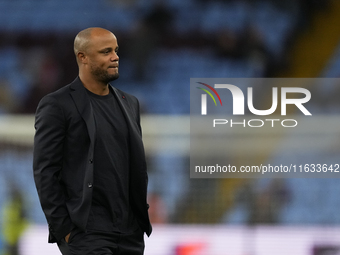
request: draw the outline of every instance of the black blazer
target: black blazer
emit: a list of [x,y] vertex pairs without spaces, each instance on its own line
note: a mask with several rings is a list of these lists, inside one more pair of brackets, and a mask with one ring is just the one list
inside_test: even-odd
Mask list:
[[[35,182],[43,211],[44,211],[49,227],[49,242],[56,242],[63,238],[76,226],[85,230],[90,210],[93,186],[93,161],[95,137],[96,132],[92,108],[85,88],[78,78],[70,84],[44,97],[40,102],[36,111],[33,166]],[[130,203],[133,211],[142,230],[149,236],[152,230],[148,214],[148,205],[146,201],[148,180],[146,166],[144,149],[142,141],[138,99],[113,87],[113,93],[119,104],[126,119],[129,130],[130,156]]]

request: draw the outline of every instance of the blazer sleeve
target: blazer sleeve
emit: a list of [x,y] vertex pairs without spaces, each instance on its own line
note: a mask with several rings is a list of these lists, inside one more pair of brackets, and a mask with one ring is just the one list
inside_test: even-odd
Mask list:
[[33,166],[34,178],[41,205],[47,220],[49,226],[50,238],[49,242],[55,242],[60,240],[66,236],[74,227],[68,212],[65,201],[65,196],[60,178],[63,162],[63,144],[65,139],[66,129],[66,123],[63,111],[57,100],[51,96],[46,96],[41,101],[38,106],[36,113],[35,126],[36,131],[34,139]]

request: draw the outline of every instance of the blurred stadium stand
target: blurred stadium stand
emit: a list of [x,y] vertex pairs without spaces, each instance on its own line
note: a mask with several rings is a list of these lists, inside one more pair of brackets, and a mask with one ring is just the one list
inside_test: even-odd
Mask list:
[[[117,35],[120,48],[120,77],[114,85],[137,96],[141,103],[144,116],[143,128],[148,157],[150,180],[150,192],[155,210],[150,212],[155,222],[164,223],[286,224],[340,224],[338,210],[340,203],[338,181],[331,179],[242,180],[236,179],[214,180],[189,180],[189,82],[192,77],[235,77],[242,78],[265,77],[338,77],[340,73],[340,2],[328,0],[173,0],[169,1],[131,0],[44,0],[0,0],[0,193],[0,208],[4,207],[10,196],[10,183],[15,183],[25,198],[26,217],[33,223],[45,224],[33,183],[31,166],[32,158],[33,113],[42,96],[72,81],[78,73],[72,47],[74,37],[78,31],[90,26],[100,26],[111,30]],[[339,112],[339,89],[332,84],[321,89],[316,87],[315,111],[321,114],[330,114],[330,118]],[[316,150],[312,155],[328,162],[336,160],[339,150],[330,140],[329,150],[323,154]],[[275,155],[266,155],[256,160],[275,163],[285,151],[284,144],[277,144]],[[318,103],[323,105],[323,111],[319,111]],[[268,191],[276,195],[268,197]],[[268,210],[276,215],[268,216]]]
[[[55,0],[41,1],[37,0],[29,1],[22,0],[10,1],[0,0],[0,32],[2,40],[0,49],[4,55],[1,62],[0,75],[2,83],[11,83],[2,85],[10,94],[23,96],[17,105],[3,106],[3,111],[16,112],[33,112],[41,95],[32,98],[32,93],[45,94],[71,81],[76,74],[76,67],[71,47],[73,38],[78,31],[89,26],[102,26],[115,32],[119,38],[122,75],[118,86],[140,92],[145,111],[152,114],[189,114],[188,98],[189,93],[187,83],[190,77],[262,77],[270,75],[278,68],[285,64],[285,54],[296,32],[300,27],[298,19],[301,7],[297,0],[296,4],[279,4],[274,1],[176,1],[125,1],[103,0],[93,1],[85,0],[61,1]],[[57,80],[46,86],[40,72],[58,72]],[[169,102],[168,92],[182,90],[181,92]],[[157,100],[153,93],[158,95]]]

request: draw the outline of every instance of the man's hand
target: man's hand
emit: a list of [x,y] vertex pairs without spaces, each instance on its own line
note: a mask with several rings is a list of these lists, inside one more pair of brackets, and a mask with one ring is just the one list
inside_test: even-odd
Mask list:
[[65,235],[65,240],[67,244],[69,242],[69,238],[71,233],[69,233],[66,237]]

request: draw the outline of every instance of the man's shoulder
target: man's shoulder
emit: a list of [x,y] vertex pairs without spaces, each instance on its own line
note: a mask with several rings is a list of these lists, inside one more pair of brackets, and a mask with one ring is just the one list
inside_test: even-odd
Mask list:
[[134,102],[138,101],[138,99],[133,95],[126,92],[111,85],[111,86],[113,89],[114,90],[115,90],[118,96],[124,99],[126,99],[130,101],[130,100]]
[[70,84],[67,85],[62,87],[46,95],[45,97],[52,97],[57,99],[61,99],[60,98],[65,96],[69,94],[70,90]]
[[63,108],[68,108],[71,104],[71,98],[70,93],[72,89],[71,88],[72,84],[74,84],[74,82],[72,82],[58,89],[57,90],[47,94],[43,97],[41,99],[38,105],[38,109],[42,107],[47,105],[60,107]]
[[57,90],[47,94],[41,99],[52,98],[58,100],[63,100],[65,98],[69,99],[69,93],[70,93],[72,89],[71,88],[77,84],[79,82],[77,77],[73,82],[72,82],[58,89]]

